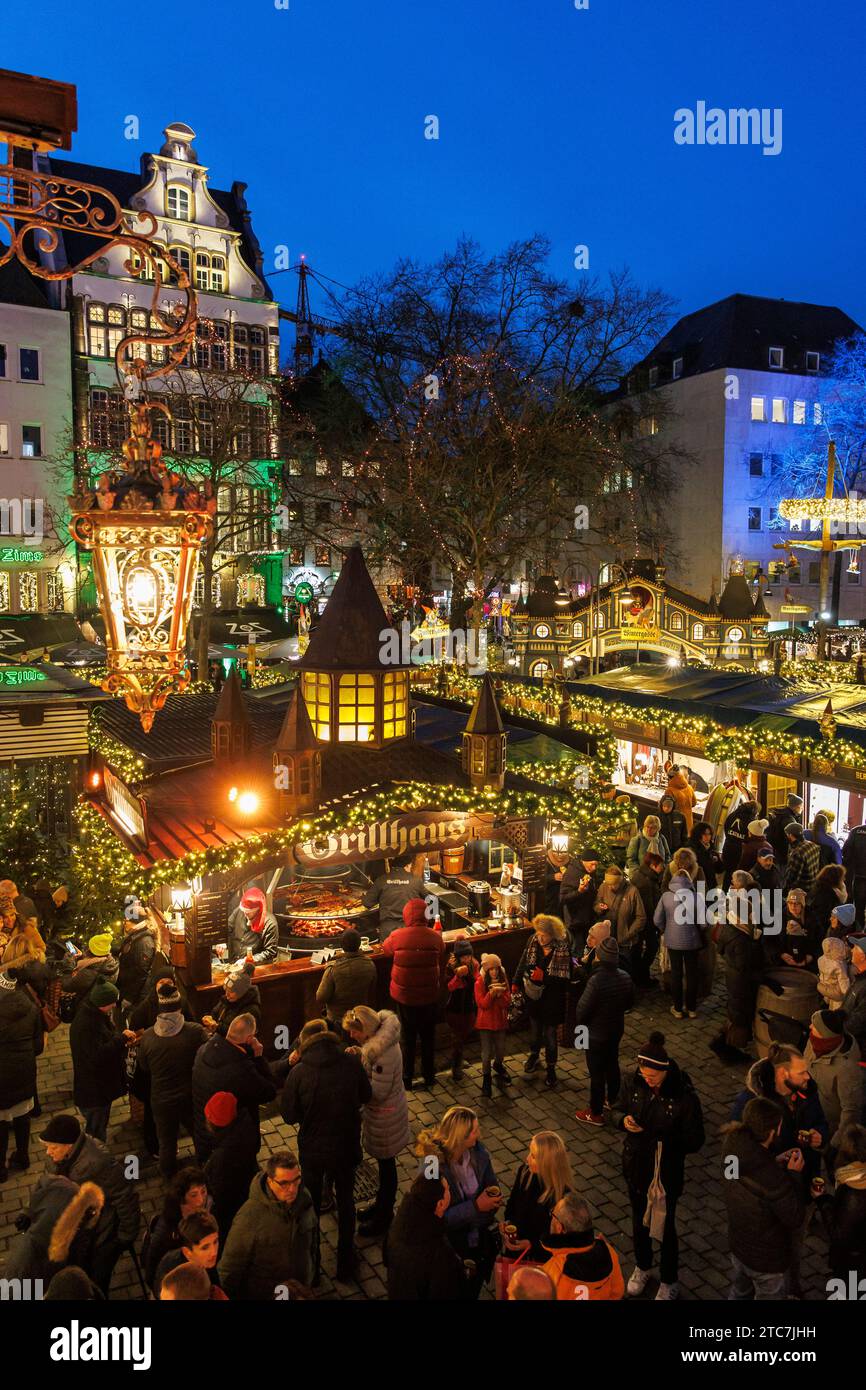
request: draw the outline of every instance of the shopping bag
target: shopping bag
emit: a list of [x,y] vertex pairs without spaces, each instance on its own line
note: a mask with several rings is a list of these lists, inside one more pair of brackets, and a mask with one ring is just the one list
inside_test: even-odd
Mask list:
[[507,1299],[508,1286],[515,1269],[519,1266],[525,1267],[538,1266],[539,1262],[525,1259],[530,1246],[517,1253],[504,1252],[497,1256],[494,1265],[494,1293],[497,1300],[503,1301]]
[[653,1179],[650,1184],[647,1194],[647,1204],[643,1219],[643,1225],[648,1228],[652,1239],[660,1242],[663,1238],[666,1219],[666,1194],[660,1179],[660,1166],[662,1150],[662,1143],[658,1142],[656,1148]]

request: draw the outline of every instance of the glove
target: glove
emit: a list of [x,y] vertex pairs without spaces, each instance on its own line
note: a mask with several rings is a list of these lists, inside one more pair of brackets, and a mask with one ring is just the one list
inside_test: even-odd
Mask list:
[[531,972],[530,979],[535,983],[541,983],[544,978],[544,973],[540,967],[536,965]]

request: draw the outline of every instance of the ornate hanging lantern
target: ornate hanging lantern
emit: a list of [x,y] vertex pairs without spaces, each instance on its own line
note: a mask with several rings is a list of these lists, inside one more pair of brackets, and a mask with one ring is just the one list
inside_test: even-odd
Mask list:
[[166,407],[152,401],[135,406],[131,439],[123,446],[129,469],[119,478],[104,474],[98,490],[69,499],[73,510],[70,528],[74,539],[91,554],[100,609],[105,621],[108,673],[102,688],[123,695],[129,708],[139,714],[145,732],[151,729],[154,717],[172,690],[182,691],[189,682],[185,646],[201,543],[212,534],[212,506],[197,490],[179,484],[174,490],[162,460],[160,444],[149,437],[148,411]]

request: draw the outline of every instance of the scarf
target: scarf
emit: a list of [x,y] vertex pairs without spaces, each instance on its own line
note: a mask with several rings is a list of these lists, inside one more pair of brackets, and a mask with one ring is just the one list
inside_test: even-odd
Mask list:
[[656,834],[648,840],[646,853],[652,853],[660,855],[663,857],[660,845],[660,834]]
[[816,1058],[824,1056],[835,1051],[840,1047],[843,1040],[837,1036],[827,1037],[816,1036],[810,1029],[809,1040]]
[[[544,958],[548,978],[562,978],[567,980],[571,978],[570,955],[567,941],[556,941],[550,954]],[[527,960],[532,967],[538,964],[544,955],[535,937],[527,944]]]

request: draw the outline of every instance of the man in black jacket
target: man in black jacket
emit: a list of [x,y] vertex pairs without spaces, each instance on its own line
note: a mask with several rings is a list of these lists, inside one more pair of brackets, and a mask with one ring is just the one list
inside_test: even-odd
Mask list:
[[231,1092],[236,1098],[239,1107],[248,1110],[254,1125],[257,1153],[260,1143],[259,1107],[273,1099],[277,1090],[268,1063],[264,1058],[262,1043],[257,1039],[255,1019],[245,1013],[233,1021],[225,1038],[218,1034],[210,1038],[197,1052],[192,1074],[192,1090],[195,1152],[198,1162],[202,1165],[209,1157],[215,1144],[205,1116],[205,1107],[212,1096],[221,1091]]
[[121,1165],[101,1144],[81,1131],[77,1117],[68,1114],[54,1116],[40,1137],[46,1148],[50,1176],[59,1174],[80,1185],[90,1181],[102,1190],[105,1200],[95,1228],[92,1262],[88,1271],[107,1297],[113,1270],[120,1252],[135,1241],[140,1227],[140,1205],[134,1182],[127,1178]]
[[212,1211],[219,1225],[221,1240],[225,1240],[235,1215],[248,1198],[250,1185],[258,1169],[257,1157],[258,1141],[249,1112],[243,1108],[239,1110],[235,1096],[227,1092],[217,1092],[205,1105],[205,1118],[213,1139],[213,1151],[204,1166],[204,1172],[213,1204]]
[[112,1018],[118,999],[118,989],[105,978],[97,980],[75,1014],[69,1032],[73,1069],[73,1099],[85,1117],[85,1133],[105,1142],[112,1104],[126,1089],[125,1058],[126,1040],[115,1028]]
[[771,815],[770,823],[765,836],[775,851],[777,864],[783,867],[786,863],[790,846],[785,831],[790,824],[802,825],[803,798],[796,794],[792,793],[787,796],[787,804],[774,810]]
[[148,979],[156,950],[156,943],[148,912],[137,898],[129,897],[124,908],[124,936],[117,952],[118,962],[117,986],[120,993],[122,1007],[126,1013],[143,998],[147,988]]
[[298,1149],[304,1181],[319,1215],[326,1172],[333,1182],[338,1218],[337,1280],[350,1283],[357,1275],[357,1259],[354,1248],[355,1213],[354,1202],[354,1173],[361,1160],[361,1108],[373,1097],[370,1082],[357,1056],[344,1051],[324,1019],[316,1019],[305,1025],[300,1034],[300,1058],[289,1073],[281,1098],[280,1109],[286,1124],[298,1124]]
[[842,849],[842,862],[846,870],[847,883],[855,908],[857,929],[863,930],[866,907],[866,824],[852,828]]
[[138,1045],[138,1065],[150,1080],[150,1102],[157,1134],[160,1172],[166,1181],[173,1176],[177,1166],[177,1147],[181,1123],[191,1136],[194,1128],[192,1101],[192,1072],[198,1050],[207,1040],[208,1034],[201,1024],[184,1021],[180,995],[173,982],[165,980],[157,987],[158,1013],[154,1026],[145,1030]]
[[727,1208],[732,1271],[731,1300],[775,1300],[785,1297],[787,1276],[792,1264],[795,1239],[804,1215],[796,1173],[803,1170],[803,1156],[799,1149],[792,1150],[781,1163],[771,1152],[780,1134],[783,1116],[778,1106],[771,1100],[760,1096],[750,1101],[743,1110],[742,1121],[723,1128],[723,1193]]
[[463,1263],[445,1235],[444,1214],[450,1204],[451,1194],[447,1180],[441,1177],[428,1178],[422,1173],[414,1181],[402,1201],[389,1231],[383,1253],[388,1274],[388,1298],[392,1301],[454,1301],[467,1297],[467,1283]]
[[588,846],[580,851],[564,870],[560,888],[560,906],[564,922],[571,936],[574,954],[578,956],[582,954],[589,929],[597,919],[595,908],[596,896],[604,878],[604,873],[600,866],[600,855],[598,850]]
[[605,1088],[609,1105],[613,1104],[619,1093],[621,1082],[618,1053],[624,1029],[624,1016],[634,1003],[634,985],[628,973],[619,967],[619,949],[616,939],[610,935],[595,949],[599,968],[594,971],[579,1000],[575,1016],[575,1047],[585,1047],[590,1081],[590,1105],[588,1110],[578,1110],[574,1117],[584,1123],[599,1126],[604,1124]]
[[391,870],[379,876],[364,895],[363,901],[365,908],[379,907],[378,940],[383,943],[392,932],[403,927],[403,907],[412,899],[425,897],[427,887],[422,879],[411,871],[412,855],[396,861]]

